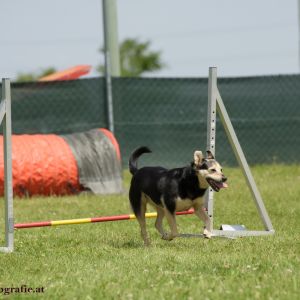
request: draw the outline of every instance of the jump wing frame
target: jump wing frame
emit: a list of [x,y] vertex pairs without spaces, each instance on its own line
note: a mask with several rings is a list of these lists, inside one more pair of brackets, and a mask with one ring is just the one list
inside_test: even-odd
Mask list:
[[274,234],[274,230],[270,219],[259,191],[257,187],[246,159],[231,122],[217,86],[217,67],[209,67],[208,94],[208,110],[207,133],[207,150],[210,150],[214,155],[216,148],[216,118],[218,114],[236,158],[245,178],[255,204],[265,228],[265,230],[259,231],[237,230],[230,231],[228,230],[213,230],[213,191],[210,187],[206,195],[205,204],[210,221],[210,230],[213,234],[213,236],[234,237],[245,236],[257,236]]
[[11,124],[11,95],[10,80],[6,78],[2,80],[2,99],[0,105],[0,124],[3,124],[3,137],[4,141],[3,145],[4,157],[4,190],[5,212],[5,246],[0,248],[0,252],[4,252],[8,253],[13,252],[14,246],[14,229],[13,206],[13,199],[12,176],[12,152],[11,131],[12,133]]

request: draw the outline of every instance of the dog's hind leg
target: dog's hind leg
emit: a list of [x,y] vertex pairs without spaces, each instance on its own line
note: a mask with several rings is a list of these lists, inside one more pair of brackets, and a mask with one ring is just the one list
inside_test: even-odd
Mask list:
[[146,206],[147,202],[143,199],[141,199],[141,203],[140,214],[136,215],[136,217],[139,223],[141,231],[141,235],[143,239],[145,246],[149,246],[150,245],[150,241],[146,228],[146,220],[145,216],[146,210]]
[[163,236],[165,234],[163,228],[164,209],[160,207],[156,207],[157,213],[157,218],[155,224],[155,226],[159,233]]
[[151,243],[150,242],[146,229],[146,221],[145,217],[147,200],[146,199],[139,189],[136,188],[134,184],[132,184],[130,188],[129,195],[131,206],[139,224],[140,225],[141,235],[145,245],[147,246]]

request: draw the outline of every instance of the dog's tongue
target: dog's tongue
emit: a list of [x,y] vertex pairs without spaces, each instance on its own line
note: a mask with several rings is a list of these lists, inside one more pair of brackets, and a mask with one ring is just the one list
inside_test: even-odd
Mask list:
[[216,181],[216,185],[221,189],[222,188],[228,188],[228,184],[224,182],[219,182],[217,183]]

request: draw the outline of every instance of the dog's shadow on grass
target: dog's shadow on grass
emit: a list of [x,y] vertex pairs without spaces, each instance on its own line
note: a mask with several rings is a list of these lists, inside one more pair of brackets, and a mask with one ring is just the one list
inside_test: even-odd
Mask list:
[[142,240],[136,239],[128,240],[124,241],[124,239],[119,239],[111,240],[107,241],[107,244],[111,247],[118,249],[170,249],[175,248],[173,249],[184,248],[188,249],[191,247],[195,246],[195,247],[200,245],[198,244],[207,244],[211,242],[211,243],[214,241],[202,238],[178,238],[172,241],[165,241],[161,239],[158,237],[159,238],[155,238],[151,239],[151,243],[148,247],[144,245]]

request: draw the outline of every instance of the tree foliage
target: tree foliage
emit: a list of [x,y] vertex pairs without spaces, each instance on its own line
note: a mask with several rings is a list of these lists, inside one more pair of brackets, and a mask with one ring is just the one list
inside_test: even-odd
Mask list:
[[[149,41],[141,42],[137,39],[132,39],[128,38],[123,41],[120,45],[120,75],[124,77],[138,77],[147,72],[152,72],[160,70],[165,66],[161,59],[161,51],[156,51],[150,50],[151,42]],[[102,64],[98,69],[99,72],[103,74],[105,73],[105,68]],[[103,48],[101,51],[103,52]]]
[[41,71],[37,73],[19,73],[15,81],[18,82],[32,82],[36,81],[41,78],[48,75],[52,74],[56,72],[56,69],[53,67],[48,67],[48,68]]

